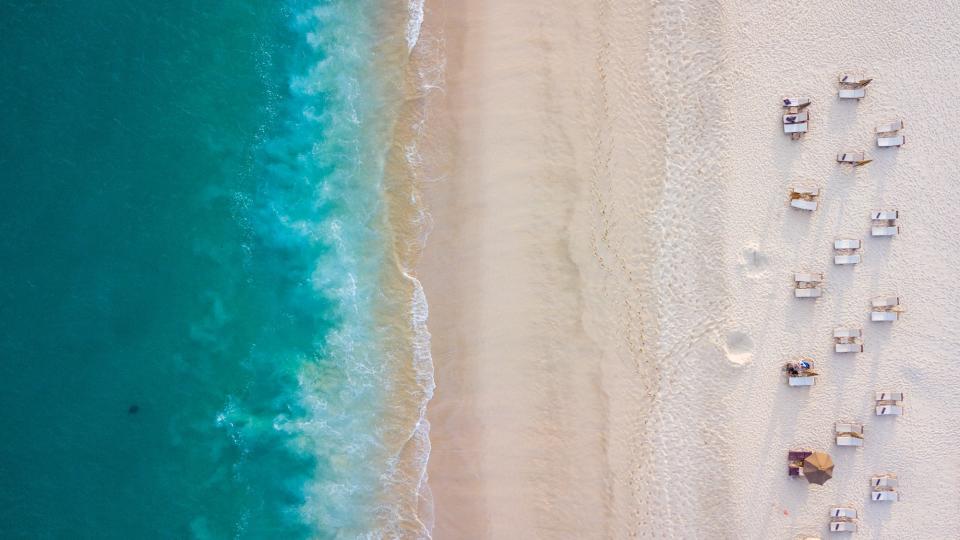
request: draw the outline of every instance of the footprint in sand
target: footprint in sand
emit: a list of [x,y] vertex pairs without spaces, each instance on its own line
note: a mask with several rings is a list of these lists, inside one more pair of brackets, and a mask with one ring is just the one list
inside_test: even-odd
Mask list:
[[750,277],[756,278],[762,275],[769,262],[768,258],[764,253],[760,252],[757,246],[753,245],[747,245],[742,250],[738,258],[740,267],[744,274]]
[[727,334],[724,349],[727,360],[736,365],[741,366],[748,364],[752,361],[752,353],[754,346],[752,338],[745,332],[734,331]]

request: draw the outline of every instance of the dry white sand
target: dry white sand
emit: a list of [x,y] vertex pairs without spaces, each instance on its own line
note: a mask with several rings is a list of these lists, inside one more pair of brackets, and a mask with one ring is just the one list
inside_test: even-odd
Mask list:
[[[955,538],[960,536],[960,391],[956,383],[960,294],[955,283],[960,203],[953,157],[960,140],[949,113],[960,95],[960,8],[922,1],[898,9],[889,2],[806,2],[785,7],[733,0],[652,5],[641,1],[441,0],[429,5],[427,24],[446,37],[447,103],[456,155],[449,178],[425,188],[435,225],[419,272],[430,304],[437,388],[430,410],[433,448],[429,469],[435,504],[435,538],[789,538],[804,532],[825,537],[828,506],[848,502],[860,511],[861,538]],[[786,477],[786,451],[803,447],[828,450],[837,462],[834,478],[822,487]],[[787,95],[811,97],[811,132],[795,142],[781,132],[779,99]],[[780,367],[797,355],[812,355],[822,376],[813,389],[787,388]],[[867,352],[859,355],[831,354],[831,330],[842,323],[865,328]],[[826,294],[819,300],[793,299],[790,278],[795,269],[826,272]],[[869,211],[882,208],[900,209],[903,234],[895,239],[869,239]],[[821,208],[812,215],[787,208],[787,188],[802,181],[823,188]],[[832,240],[843,235],[865,239],[864,263],[851,268],[832,265]],[[859,104],[837,101],[835,77],[846,70],[875,78]],[[908,311],[893,324],[867,321],[871,296],[899,294]],[[883,471],[900,475],[902,502],[870,503],[868,478]],[[905,119],[907,144],[900,149],[875,149],[872,127],[898,117]],[[873,416],[873,392],[882,388],[906,392],[906,414],[898,419]],[[839,449],[831,443],[836,419],[866,424],[865,447]],[[837,150],[865,149],[876,161],[854,172],[833,162]]]

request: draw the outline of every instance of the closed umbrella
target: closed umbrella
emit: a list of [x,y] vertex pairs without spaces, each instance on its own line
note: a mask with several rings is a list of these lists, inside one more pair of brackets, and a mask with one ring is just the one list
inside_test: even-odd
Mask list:
[[803,472],[804,476],[809,482],[822,485],[831,478],[834,466],[832,459],[827,453],[817,451],[805,458],[803,464]]

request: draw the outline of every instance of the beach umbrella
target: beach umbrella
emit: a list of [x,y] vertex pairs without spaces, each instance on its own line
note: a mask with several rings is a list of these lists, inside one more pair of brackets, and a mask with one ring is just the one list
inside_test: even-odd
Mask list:
[[809,482],[822,485],[831,478],[834,467],[833,461],[829,455],[823,452],[814,452],[805,459],[803,463],[803,472],[804,476]]

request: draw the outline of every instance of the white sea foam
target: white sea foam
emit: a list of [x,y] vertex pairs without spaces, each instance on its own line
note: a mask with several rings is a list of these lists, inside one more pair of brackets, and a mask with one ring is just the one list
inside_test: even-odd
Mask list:
[[406,39],[408,52],[412,51],[419,39],[424,16],[425,0],[408,0],[408,18],[406,28]]

